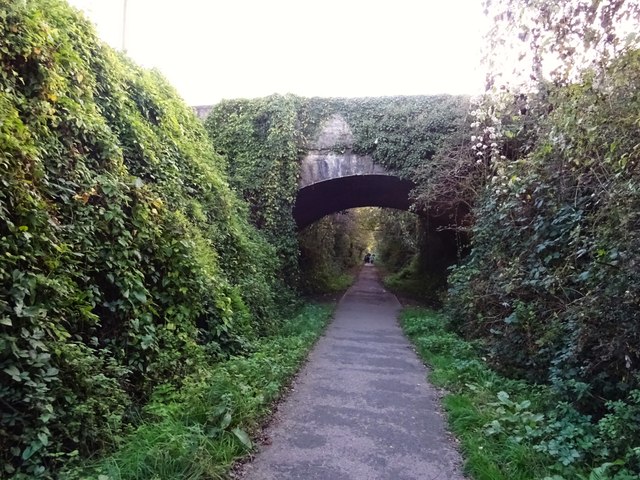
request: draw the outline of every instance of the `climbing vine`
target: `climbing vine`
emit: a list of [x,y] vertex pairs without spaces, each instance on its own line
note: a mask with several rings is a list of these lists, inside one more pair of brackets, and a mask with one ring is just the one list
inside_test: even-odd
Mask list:
[[51,478],[57,467],[108,448],[132,420],[155,386],[163,382],[176,386],[203,366],[251,348],[251,340],[272,327],[278,318],[277,295],[287,294],[278,279],[279,261],[265,236],[249,224],[246,204],[236,198],[227,185],[221,157],[215,154],[199,121],[159,74],[142,70],[99,42],[90,24],[61,0],[33,0],[1,3],[0,13],[0,468],[13,478]]

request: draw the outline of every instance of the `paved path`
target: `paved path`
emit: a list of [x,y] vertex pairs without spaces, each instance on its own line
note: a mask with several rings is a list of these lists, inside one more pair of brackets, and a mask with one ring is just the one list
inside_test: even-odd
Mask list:
[[316,346],[294,384],[294,389],[281,406],[266,434],[269,439],[253,461],[246,466],[244,480],[435,480],[461,480],[460,459],[451,439],[445,431],[443,418],[439,410],[436,391],[426,381],[426,370],[403,335],[396,319],[400,306],[396,298],[384,290],[378,279],[375,266],[364,266],[356,282],[339,303],[333,322]]

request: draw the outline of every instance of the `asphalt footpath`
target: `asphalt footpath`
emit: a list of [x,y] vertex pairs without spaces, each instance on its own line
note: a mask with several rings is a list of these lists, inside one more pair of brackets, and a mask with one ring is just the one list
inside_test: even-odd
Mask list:
[[265,433],[263,443],[254,459],[243,467],[242,480],[410,480],[462,480],[461,460],[452,437],[446,430],[437,392],[426,380],[427,371],[402,333],[397,321],[400,305],[397,299],[383,288],[374,266],[364,265],[356,282],[339,302],[333,321],[311,353],[307,363],[294,382],[292,392],[281,405]]

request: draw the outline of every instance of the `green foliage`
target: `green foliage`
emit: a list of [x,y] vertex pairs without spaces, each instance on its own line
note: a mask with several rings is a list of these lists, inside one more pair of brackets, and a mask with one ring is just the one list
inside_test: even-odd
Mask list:
[[300,246],[300,265],[301,277],[300,288],[305,293],[326,293],[343,291],[353,283],[353,271],[355,267],[361,264],[371,241],[371,232],[366,229],[365,220],[369,210],[361,209],[347,211],[325,217],[302,231],[298,235],[298,242]]
[[259,339],[250,355],[236,356],[189,377],[181,390],[176,390],[169,384],[156,388],[150,402],[144,409],[144,421],[119,447],[115,454],[93,466],[65,471],[66,478],[101,479],[101,474],[112,480],[127,480],[155,478],[159,480],[181,478],[197,479],[204,478],[224,478],[232,462],[252,449],[251,435],[259,431],[260,425],[283,390],[295,373],[327,323],[332,309],[326,306],[308,305],[296,316],[282,323],[277,334]]
[[411,298],[434,307],[440,307],[446,290],[447,269],[457,258],[457,243],[451,240],[456,237],[451,232],[431,226],[430,221],[410,212],[400,212],[389,209],[379,209],[375,217],[377,263],[381,264],[385,273],[384,282],[385,286],[398,295]]
[[[506,374],[551,384],[561,398],[588,414],[604,416],[609,401],[626,398],[638,385],[637,371],[640,354],[637,325],[639,304],[631,286],[638,282],[637,254],[638,166],[637,130],[639,58],[637,28],[638,2],[559,2],[551,8],[548,2],[486,1],[486,5],[495,22],[490,39],[491,87],[504,71],[498,69],[505,45],[522,47],[517,68],[527,79],[528,89],[512,93],[513,84],[487,96],[473,113],[471,152],[462,143],[457,165],[450,170],[449,192],[458,184],[472,210],[467,226],[472,224],[471,254],[451,275],[447,307],[458,329],[469,337],[486,340],[490,362]],[[443,188],[431,185],[426,175],[421,191],[427,201],[436,201]],[[435,161],[424,171],[437,174],[435,182],[447,174],[446,163]],[[477,168],[468,166],[475,156]]]
[[382,263],[387,271],[397,273],[409,267],[419,251],[420,225],[418,218],[415,214],[388,209],[380,209],[376,212],[376,236],[375,234],[377,260]]
[[637,261],[640,245],[636,220],[639,188],[637,139],[633,132],[637,124],[640,55],[636,51],[614,62],[603,77],[585,73],[582,83],[556,89],[546,100],[554,110],[537,122],[537,133],[528,154],[504,161],[476,207],[471,255],[453,274],[448,305],[456,323],[468,335],[488,340],[492,362],[505,372],[539,381],[550,381],[566,400],[574,402],[587,412],[601,414],[605,401],[623,397],[638,386],[636,371],[640,358],[640,344],[637,330],[639,310],[635,292],[630,286],[640,281]]
[[384,285],[391,291],[398,295],[419,301],[423,304],[435,307],[441,306],[442,299],[446,291],[445,287],[446,277],[442,272],[435,271],[428,268],[424,269],[420,268],[420,264],[417,256],[412,259],[411,263],[398,272],[390,274],[384,277]]
[[231,193],[224,177],[222,158],[215,154],[199,121],[159,74],[142,70],[100,43],[89,23],[61,0],[32,0],[4,3],[0,9],[0,341],[0,462],[4,474],[18,478],[50,478],[57,467],[113,446],[158,382],[180,385],[184,378],[208,363],[246,350],[257,335],[277,327],[276,293],[285,293],[276,273],[281,267],[274,248],[247,221],[247,207]]
[[640,473],[639,452],[636,446],[640,438],[638,422],[640,391],[635,389],[623,400],[607,403],[605,415],[599,420],[581,413],[572,405],[562,401],[557,392],[550,388],[504,377],[491,368],[485,359],[486,345],[479,343],[469,343],[451,331],[451,322],[446,316],[425,310],[412,309],[403,311],[401,322],[404,330],[416,346],[419,354],[432,368],[431,377],[434,382],[450,391],[444,400],[452,429],[461,440],[466,460],[466,468],[473,478],[491,480],[544,478],[548,480],[557,480],[565,478],[604,479],[635,479]]
[[290,212],[297,192],[298,160],[302,152],[302,133],[298,125],[298,113],[302,99],[291,95],[283,96],[276,95],[260,99],[224,101],[215,106],[205,122],[206,128],[217,152],[225,158],[230,185],[250,206],[250,218],[253,224],[264,233],[269,241],[276,249],[275,255],[281,264],[281,275],[289,287],[295,287],[297,282],[297,259],[296,227]]

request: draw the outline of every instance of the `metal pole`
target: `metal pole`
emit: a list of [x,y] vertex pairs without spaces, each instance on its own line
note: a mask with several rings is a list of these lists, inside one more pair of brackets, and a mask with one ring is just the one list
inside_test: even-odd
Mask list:
[[126,30],[127,8],[127,0],[124,0],[123,7],[123,11],[122,32],[122,50],[125,54],[126,52]]

